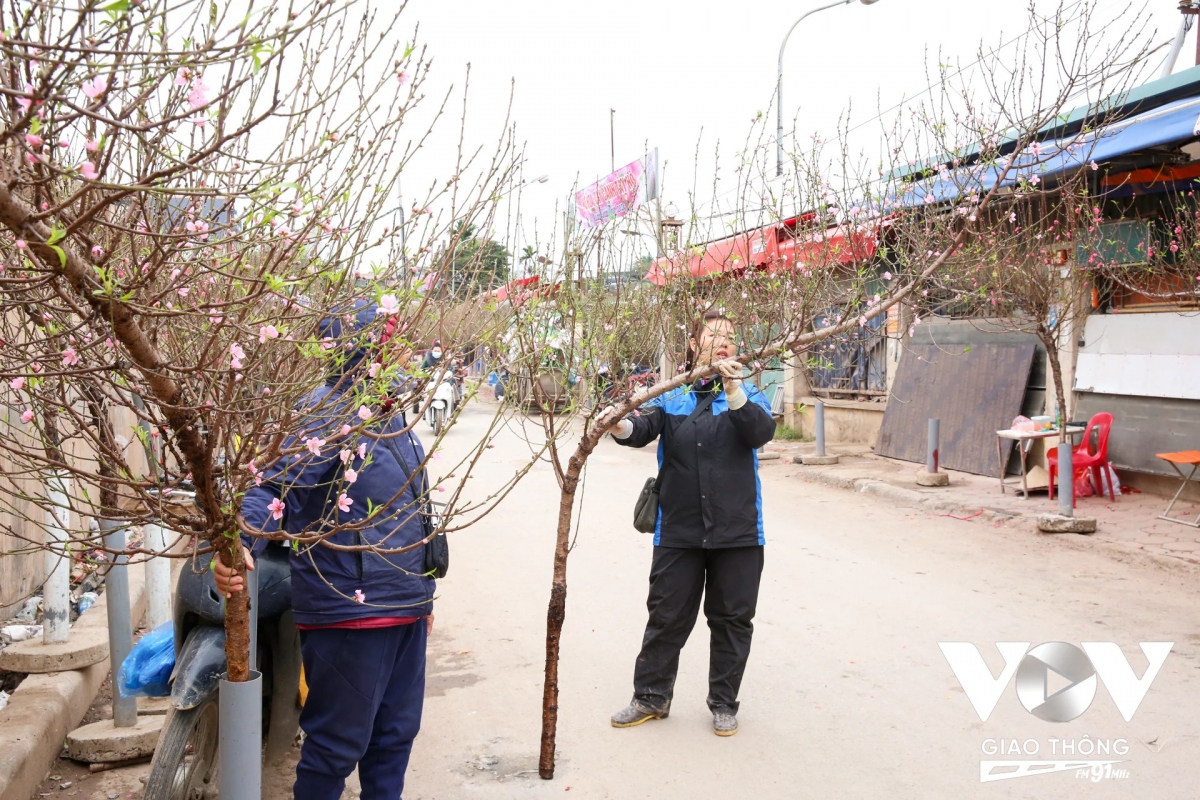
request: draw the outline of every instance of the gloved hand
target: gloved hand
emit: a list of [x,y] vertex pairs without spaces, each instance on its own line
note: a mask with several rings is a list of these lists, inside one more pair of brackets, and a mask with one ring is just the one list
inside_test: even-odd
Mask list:
[[721,378],[728,406],[732,410],[736,410],[745,405],[748,399],[742,387],[743,364],[734,359],[727,359],[716,363],[717,373]]
[[[622,439],[627,438],[633,433],[633,425],[631,421],[626,419],[621,419],[614,424],[608,431],[614,438]],[[610,405],[601,412],[596,418],[594,424],[598,428],[606,425],[618,414],[615,406]]]
[[728,359],[717,362],[714,366],[717,368],[717,373],[721,378],[726,394],[731,394],[741,390],[743,372],[744,368],[742,364],[735,359]]

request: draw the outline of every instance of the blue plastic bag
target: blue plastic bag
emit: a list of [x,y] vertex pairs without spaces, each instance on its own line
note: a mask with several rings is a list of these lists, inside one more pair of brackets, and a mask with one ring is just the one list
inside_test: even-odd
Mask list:
[[118,676],[118,683],[121,696],[126,698],[139,696],[164,697],[170,694],[169,680],[175,664],[175,655],[173,622],[166,622],[143,636],[134,646],[122,664]]

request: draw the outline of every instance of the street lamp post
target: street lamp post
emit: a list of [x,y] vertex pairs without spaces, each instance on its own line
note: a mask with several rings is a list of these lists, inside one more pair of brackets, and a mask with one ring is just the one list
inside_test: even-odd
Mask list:
[[[841,5],[847,5],[855,0],[834,0],[834,1],[808,11],[793,23],[786,33],[780,48],[777,67],[777,89],[776,93],[777,115],[777,177],[783,175],[783,138],[784,132],[783,101],[783,58],[786,46],[792,32],[804,19],[818,12]],[[858,0],[864,5],[873,4],[879,0]]]
[[[520,200],[520,194],[518,194],[517,201],[516,226],[514,233],[515,244],[513,250],[516,263],[522,278],[525,277],[523,268],[521,268],[520,253],[520,233],[521,223]],[[506,195],[531,183],[545,184],[549,179],[549,175],[542,175],[529,181],[523,181],[504,194]]]

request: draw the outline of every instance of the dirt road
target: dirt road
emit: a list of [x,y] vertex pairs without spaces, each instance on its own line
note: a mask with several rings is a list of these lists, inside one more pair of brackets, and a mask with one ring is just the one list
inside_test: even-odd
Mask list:
[[[762,467],[767,558],[752,655],[741,695],[740,734],[727,740],[714,736],[705,704],[708,636],[702,622],[684,650],[671,718],[624,731],[611,728],[607,718],[629,700],[632,667],[645,621],[645,597],[652,542],[630,527],[633,500],[644,479],[654,473],[653,454],[604,443],[590,462],[584,489],[582,518],[571,559],[561,678],[558,774],[550,783],[536,777],[545,626],[557,498],[551,467],[538,465],[496,512],[452,540],[452,570],[440,587],[423,731],[414,751],[406,799],[415,800],[534,797],[631,798],[816,797],[863,798],[1062,797],[1186,797],[1200,785],[1200,624],[1197,620],[1200,584],[1194,577],[1126,564],[1042,538],[888,507],[877,500],[795,481],[788,463]],[[986,723],[980,721],[938,647],[942,641],[975,642],[994,676],[1004,667],[994,642],[1118,642],[1137,676],[1147,667],[1138,642],[1173,641],[1175,647],[1131,722],[1123,721],[1107,691],[1099,687],[1089,709],[1071,723],[1048,723],[1026,712],[1010,683]],[[1119,759],[1128,776],[1086,780],[1074,770],[980,784],[980,761],[999,760]],[[470,490],[480,496],[525,463],[529,449],[516,434],[506,434],[483,458]],[[469,407],[460,426],[450,430],[440,465],[445,465],[488,424],[493,406]],[[1038,754],[985,754],[989,739],[1006,745],[1013,739]],[[1123,755],[1087,755],[1098,740],[1129,751]],[[1074,753],[1061,754],[1062,740],[1071,740]]]

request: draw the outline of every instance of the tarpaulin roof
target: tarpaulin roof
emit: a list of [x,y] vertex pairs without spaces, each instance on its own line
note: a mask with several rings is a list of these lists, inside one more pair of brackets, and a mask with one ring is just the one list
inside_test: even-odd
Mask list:
[[[1135,114],[1147,112],[1181,99],[1191,98],[1200,95],[1200,66],[1195,66],[1123,91],[1096,102],[1078,107],[1041,128],[1032,138],[1038,141],[1047,141],[1074,135],[1086,126],[1101,127],[1111,119],[1128,118]],[[950,164],[956,157],[962,162],[972,162],[978,159],[979,151],[977,146],[955,155],[947,155],[897,167],[888,177],[903,178],[936,169],[938,163]],[[1016,138],[1008,138],[1000,145],[1000,154],[1008,154],[1015,148]]]
[[[1012,156],[1013,163],[1001,185],[1014,185],[1023,179],[1035,182],[1085,167],[1091,162],[1106,161],[1152,147],[1185,141],[1200,136],[1200,96],[1176,101],[1089,132],[1083,132],[1049,142],[1037,143]],[[890,200],[889,206],[907,207],[953,201],[965,195],[990,191],[1003,171],[1001,164],[950,170],[939,176],[912,184]]]
[[658,260],[646,275],[646,280],[661,286],[674,278],[689,277],[695,279],[723,273],[739,272],[747,268],[768,269],[844,265],[874,257],[878,244],[879,228],[886,224],[885,219],[867,227],[842,225],[815,232],[800,231],[796,236],[790,235],[797,220],[793,219],[693,247],[677,255]]

